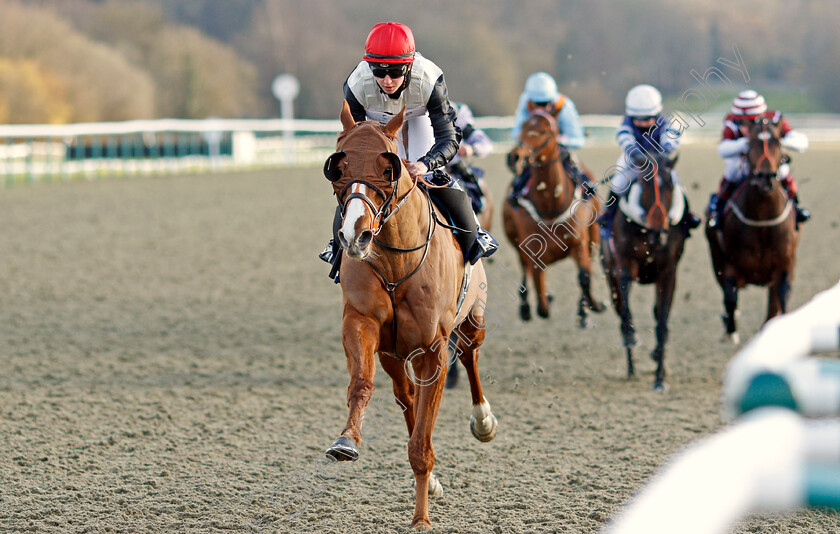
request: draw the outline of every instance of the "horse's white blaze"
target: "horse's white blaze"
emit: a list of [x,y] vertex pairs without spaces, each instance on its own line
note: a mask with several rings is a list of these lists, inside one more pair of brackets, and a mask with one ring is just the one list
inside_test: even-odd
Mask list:
[[[357,221],[366,214],[368,207],[364,201],[355,197],[347,204],[344,220],[341,229],[342,234],[348,243],[352,243],[355,238],[355,226]],[[351,189],[351,193],[366,193],[366,186],[362,184],[354,184]]]

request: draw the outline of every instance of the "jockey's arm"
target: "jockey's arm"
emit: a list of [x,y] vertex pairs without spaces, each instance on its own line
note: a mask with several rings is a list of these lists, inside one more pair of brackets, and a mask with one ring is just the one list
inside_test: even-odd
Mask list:
[[746,153],[749,148],[749,139],[745,137],[743,137],[736,139],[724,139],[719,142],[718,149],[718,153],[720,157],[725,158],[736,157]]
[[794,130],[790,130],[781,140],[782,146],[787,150],[792,150],[798,152],[804,152],[809,147],[809,141],[806,135]]
[[457,153],[461,137],[460,129],[455,126],[456,112],[449,100],[443,74],[438,79],[433,88],[426,106],[434,132],[435,143],[426,155],[419,158],[418,162],[424,163],[430,171],[440,167],[444,167]]
[[347,102],[354,120],[357,122],[361,122],[366,120],[366,113],[365,109],[356,97],[348,85],[346,80],[343,87],[344,97]]
[[558,116],[558,125],[562,135],[566,137],[562,144],[568,148],[577,149],[584,147],[584,133],[577,110],[574,104],[570,99],[566,99],[566,101]]

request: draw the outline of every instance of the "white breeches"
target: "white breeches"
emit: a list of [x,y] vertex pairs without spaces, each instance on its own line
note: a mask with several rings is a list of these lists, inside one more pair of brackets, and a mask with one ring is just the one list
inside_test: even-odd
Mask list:
[[405,125],[401,131],[398,138],[398,155],[410,161],[417,161],[420,157],[425,156],[432,147],[435,141],[433,128],[428,114],[419,117],[408,119]]

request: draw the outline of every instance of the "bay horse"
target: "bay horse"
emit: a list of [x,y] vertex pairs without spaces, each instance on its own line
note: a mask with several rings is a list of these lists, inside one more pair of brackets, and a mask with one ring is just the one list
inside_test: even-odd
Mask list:
[[749,284],[768,287],[768,300],[766,321],[786,311],[795,264],[796,249],[799,237],[792,200],[787,195],[778,177],[778,170],[783,157],[778,126],[767,118],[762,118],[749,125],[749,149],[745,157],[749,166],[749,175],[721,209],[718,225],[710,228],[707,220],[705,229],[717,282],[722,288],[725,312],[722,316],[725,328],[724,340],[739,343],[736,321],[738,290]]
[[553,116],[537,111],[523,124],[518,145],[511,153],[523,165],[514,171],[520,173],[525,165],[530,166],[531,176],[524,195],[515,201],[507,197],[503,207],[503,220],[505,233],[518,252],[523,272],[520,311],[521,320],[531,320],[531,309],[527,297],[528,278],[532,281],[538,300],[537,315],[548,319],[551,298],[547,293],[545,278],[547,266],[571,255],[578,267],[578,281],[581,291],[578,307],[579,326],[587,327],[587,308],[600,314],[607,307],[593,298],[590,288],[592,247],[599,243],[599,231],[595,221],[601,206],[597,197],[583,199],[581,187],[577,187],[562,165],[560,147],[557,143],[558,126]]
[[607,277],[615,310],[621,321],[620,328],[627,358],[628,378],[635,376],[632,350],[637,341],[630,306],[629,294],[632,280],[642,284],[656,284],[656,297],[653,311],[656,322],[656,345],[650,356],[657,363],[653,385],[655,391],[665,391],[665,346],[668,336],[668,321],[676,284],[677,265],[683,253],[686,236],[680,222],[686,207],[682,192],[675,188],[671,172],[677,160],[661,156],[648,160],[626,195],[622,196],[614,216],[610,240],[601,241],[602,264]]
[[359,456],[357,445],[362,441],[361,421],[374,389],[375,354],[393,383],[393,395],[402,407],[409,435],[408,453],[415,480],[416,502],[412,527],[429,529],[428,496],[442,494],[442,487],[432,472],[435,457],[431,439],[443,392],[450,341],[457,346],[459,358],[466,369],[472,397],[471,431],[480,442],[493,440],[498,424],[482,392],[477,365],[479,348],[484,339],[484,309],[486,278],[481,262],[469,267],[452,232],[437,229],[443,219],[416,177],[410,177],[397,153],[396,139],[405,119],[405,108],[384,126],[374,121],[355,122],[345,100],[340,117],[343,130],[338,136],[336,152],[327,159],[324,169],[340,205],[342,217],[337,237],[344,252],[340,267],[343,298],[342,338],[350,380],[347,398],[349,414],[340,436],[326,451],[327,456],[337,461],[355,461]]

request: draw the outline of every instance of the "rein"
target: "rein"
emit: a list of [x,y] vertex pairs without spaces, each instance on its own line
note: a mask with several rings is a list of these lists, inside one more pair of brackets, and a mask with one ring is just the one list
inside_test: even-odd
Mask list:
[[659,171],[657,162],[653,160],[654,172],[653,180],[654,184],[654,203],[648,212],[647,219],[648,224],[652,226],[651,217],[654,212],[658,210],[664,215],[667,223],[667,211],[661,200],[661,196],[659,184],[659,177],[658,175]]

